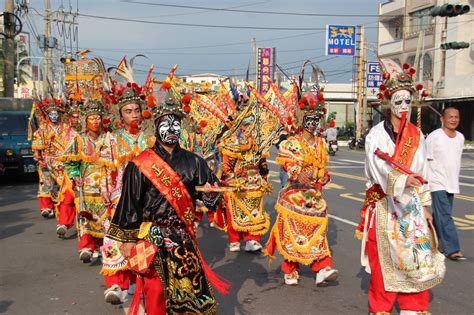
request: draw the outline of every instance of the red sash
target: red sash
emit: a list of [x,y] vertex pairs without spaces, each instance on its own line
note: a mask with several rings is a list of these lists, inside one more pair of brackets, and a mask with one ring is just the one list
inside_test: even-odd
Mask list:
[[167,200],[175,210],[179,218],[184,222],[189,233],[195,238],[194,221],[194,208],[193,201],[190,195],[180,177],[176,172],[151,149],[147,149],[137,156],[132,161],[139,169],[153,184]]
[[185,225],[193,240],[198,254],[201,259],[206,277],[213,286],[222,294],[227,294],[228,290],[230,286],[227,281],[220,279],[208,266],[204,260],[199,250],[197,243],[194,226],[194,207],[193,200],[190,195],[180,177],[165,161],[151,149],[147,149],[131,160],[138,168],[152,183],[155,187],[167,200],[174,209],[179,217]]
[[398,163],[410,169],[412,163],[419,144],[420,138],[420,132],[416,126],[407,121],[404,127],[401,135],[394,152],[393,157]]

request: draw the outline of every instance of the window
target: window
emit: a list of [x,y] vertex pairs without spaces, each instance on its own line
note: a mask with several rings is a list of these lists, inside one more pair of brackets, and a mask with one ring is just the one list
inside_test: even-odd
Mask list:
[[6,114],[1,113],[0,116],[0,135],[22,135],[27,134],[28,116],[27,114],[20,114],[22,113],[14,114]]
[[431,15],[430,17],[431,8],[428,8],[421,10],[411,13],[410,14],[410,33],[414,33],[418,32],[422,29],[427,30],[427,29],[431,29],[433,27],[434,19]]

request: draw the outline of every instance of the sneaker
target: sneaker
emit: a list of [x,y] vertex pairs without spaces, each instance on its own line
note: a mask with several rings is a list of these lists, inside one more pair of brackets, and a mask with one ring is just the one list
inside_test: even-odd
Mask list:
[[65,236],[67,232],[67,227],[65,225],[59,224],[57,226],[56,232],[59,238],[65,238]]
[[253,252],[260,251],[262,249],[262,245],[257,241],[253,240],[250,240],[246,242],[245,251],[249,252]]
[[133,295],[135,292],[136,284],[131,282],[130,281],[129,287],[127,291],[127,292],[129,295]]
[[80,250],[79,256],[80,260],[84,262],[82,263],[89,263],[91,261],[92,255],[92,250],[88,248],[87,248]]
[[215,222],[210,222],[209,226],[210,224],[210,227],[215,227],[215,225],[216,227]]
[[45,209],[41,209],[41,215],[45,218],[49,217],[51,210],[50,208],[43,208]]
[[55,216],[55,211],[52,209],[51,209],[48,215],[48,218],[54,218]]
[[287,285],[297,285],[298,283],[299,275],[297,271],[295,271],[289,274],[284,274],[284,278],[286,286]]
[[94,260],[96,260],[102,257],[101,252],[98,250],[94,250],[94,251],[91,258]]
[[334,281],[338,278],[338,271],[329,267],[326,267],[326,268],[319,271],[316,276],[316,285],[319,286],[324,286],[328,284],[329,282]]
[[114,305],[123,303],[122,292],[121,287],[116,284],[115,284],[111,286],[111,287],[104,291],[105,301]]
[[240,242],[233,242],[229,244],[229,250],[232,252],[239,252],[240,250]]

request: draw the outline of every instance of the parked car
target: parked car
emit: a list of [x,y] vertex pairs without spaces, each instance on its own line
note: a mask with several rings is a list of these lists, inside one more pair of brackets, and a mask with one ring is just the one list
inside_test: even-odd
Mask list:
[[19,174],[32,173],[36,173],[36,163],[33,159],[33,153],[31,147],[31,141],[28,140],[28,121],[31,110],[32,102],[31,100],[24,99],[0,98],[0,175],[7,173],[14,173]]

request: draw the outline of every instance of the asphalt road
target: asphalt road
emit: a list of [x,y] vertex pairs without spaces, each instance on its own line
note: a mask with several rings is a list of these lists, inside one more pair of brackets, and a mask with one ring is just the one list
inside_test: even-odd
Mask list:
[[[329,224],[329,242],[333,255],[334,267],[340,271],[339,279],[328,287],[320,288],[315,285],[314,276],[306,265],[301,268],[300,285],[292,287],[283,284],[283,275],[279,268],[282,259],[279,255],[271,264],[263,255],[243,252],[232,253],[227,250],[226,235],[203,222],[199,232],[199,241],[204,257],[217,273],[231,281],[232,288],[228,296],[217,295],[220,314],[367,314],[367,293],[369,276],[360,268],[360,242],[353,238],[354,226],[358,221],[364,189],[363,168],[363,153],[341,149],[331,161],[332,182],[324,193],[331,217]],[[105,303],[103,297],[104,284],[99,274],[100,261],[84,265],[77,257],[77,238],[73,232],[66,240],[58,239],[55,234],[55,220],[41,218],[35,198],[36,182],[23,178],[1,178],[0,194],[0,313],[13,314],[124,314],[127,306],[113,306]],[[464,262],[447,261],[447,274],[443,283],[432,290],[430,311],[434,314],[474,314],[474,302],[472,296],[472,287],[474,271],[474,153],[464,154],[461,177],[461,194],[455,198],[455,218],[463,251],[468,260]],[[274,205],[279,187],[277,168],[270,158],[271,182],[274,187],[273,193],[264,200],[273,222],[275,216]],[[261,241],[266,242],[267,235]]]

